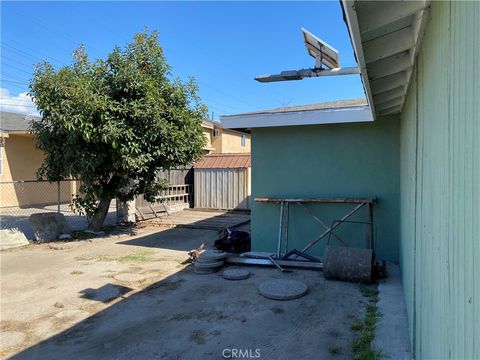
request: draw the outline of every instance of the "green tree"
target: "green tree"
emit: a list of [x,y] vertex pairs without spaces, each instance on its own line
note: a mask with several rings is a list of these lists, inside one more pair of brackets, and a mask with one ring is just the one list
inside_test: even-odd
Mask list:
[[90,226],[98,230],[103,223],[112,199],[117,198],[122,201],[132,200],[137,194],[143,194],[148,201],[154,201],[157,195],[167,187],[166,181],[156,178],[157,171],[191,163],[200,157],[205,143],[201,123],[207,110],[197,96],[198,87],[192,78],[185,82],[171,76],[171,68],[167,63],[156,32],[149,33],[145,32],[134,35],[133,41],[123,48],[115,47],[105,60],[90,61],[82,46],[75,51],[73,64],[56,70],[47,61],[38,65],[30,85],[30,93],[41,113],[41,120],[33,123],[31,130],[36,139],[37,147],[45,153],[45,158],[37,177],[54,181],[69,178],[81,179],[82,183],[79,194],[74,195],[73,203],[76,209],[90,217]]

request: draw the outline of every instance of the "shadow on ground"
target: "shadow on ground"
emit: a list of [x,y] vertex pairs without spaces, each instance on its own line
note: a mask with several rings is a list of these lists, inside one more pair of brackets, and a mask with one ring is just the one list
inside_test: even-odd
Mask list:
[[[209,232],[198,232],[195,238],[190,237],[191,229],[213,230],[218,232],[217,238],[221,236],[224,228],[231,227],[248,226],[250,219],[250,213],[233,211],[224,213],[187,210],[166,217],[145,221],[144,224],[153,225],[157,224],[161,226],[176,226],[173,228],[139,238],[119,242],[119,244],[186,251],[196,248],[202,244],[207,248],[213,247],[213,243],[216,238]],[[140,221],[139,226],[144,226]]]

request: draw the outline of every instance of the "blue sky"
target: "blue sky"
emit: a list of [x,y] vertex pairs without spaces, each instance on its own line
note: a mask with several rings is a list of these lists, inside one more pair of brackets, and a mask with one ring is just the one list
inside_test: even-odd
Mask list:
[[41,60],[47,60],[57,67],[71,63],[71,53],[81,43],[85,44],[88,53],[95,58],[107,56],[115,44],[124,45],[145,26],[159,31],[161,44],[174,74],[184,79],[192,74],[200,86],[200,96],[216,119],[221,115],[272,108],[360,97],[364,96],[360,78],[356,75],[264,84],[252,80],[257,75],[308,67],[314,65],[314,59],[307,54],[300,30],[303,26],[339,50],[341,66],[354,66],[355,62],[351,45],[338,1],[300,2],[7,2],[1,1],[1,84],[0,105],[3,110],[29,112],[36,111],[25,99],[34,64]]

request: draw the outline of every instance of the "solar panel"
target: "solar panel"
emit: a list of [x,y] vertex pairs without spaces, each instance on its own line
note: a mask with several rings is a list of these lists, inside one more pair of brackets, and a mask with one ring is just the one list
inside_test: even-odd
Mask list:
[[309,54],[317,60],[316,67],[321,67],[322,64],[331,69],[340,67],[339,62],[339,58],[338,51],[327,43],[316,36],[304,28],[301,28],[304,39],[305,45]]
[[301,80],[305,78],[311,78],[327,76],[336,76],[343,75],[360,74],[360,69],[356,66],[352,67],[340,68],[338,51],[327,43],[314,35],[304,28],[301,28],[304,39],[305,46],[307,47],[308,54],[315,58],[315,67],[304,69],[283,71],[277,74],[255,76],[255,80],[263,83],[272,82],[284,81]]

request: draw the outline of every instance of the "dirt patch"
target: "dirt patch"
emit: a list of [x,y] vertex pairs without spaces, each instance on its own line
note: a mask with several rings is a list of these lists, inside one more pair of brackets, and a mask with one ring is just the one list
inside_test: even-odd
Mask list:
[[170,318],[170,320],[177,321],[183,321],[187,320],[196,319],[206,320],[207,322],[223,320],[227,318],[222,311],[214,311],[200,310],[195,311],[187,312],[176,314]]
[[285,312],[284,309],[278,306],[273,306],[271,309],[272,312],[277,315],[282,314]]
[[188,339],[191,342],[193,342],[200,345],[201,344],[205,344],[205,341],[203,331],[199,330],[193,330],[190,335]]
[[170,291],[176,290],[179,286],[180,287],[185,280],[183,279],[177,279],[175,280],[168,280],[164,282],[158,282],[149,286],[149,287],[144,290],[147,291],[152,291],[158,289],[160,289]]

